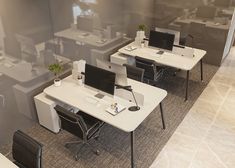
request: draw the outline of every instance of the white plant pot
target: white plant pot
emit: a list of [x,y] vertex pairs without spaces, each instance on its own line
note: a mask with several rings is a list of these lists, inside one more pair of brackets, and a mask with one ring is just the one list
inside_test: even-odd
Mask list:
[[59,79],[55,79],[54,82],[54,86],[58,87],[61,86],[61,80]]

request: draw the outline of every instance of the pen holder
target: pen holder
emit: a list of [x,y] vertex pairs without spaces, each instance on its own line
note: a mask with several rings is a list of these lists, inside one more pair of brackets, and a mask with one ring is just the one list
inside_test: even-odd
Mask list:
[[82,75],[80,73],[77,78],[77,83],[80,87],[83,83]]

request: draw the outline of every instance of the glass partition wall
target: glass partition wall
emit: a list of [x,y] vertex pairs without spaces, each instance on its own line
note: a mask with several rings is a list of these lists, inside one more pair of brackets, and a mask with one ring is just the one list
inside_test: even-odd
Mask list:
[[[63,75],[65,76],[70,73],[72,61],[83,59],[90,64],[95,64],[97,58],[109,60],[110,56],[114,53],[121,47],[134,40],[139,25],[143,24],[147,26],[146,35],[148,38],[149,31],[157,27],[174,30],[181,32],[180,44],[194,47],[206,50],[208,55],[204,58],[206,63],[219,66],[223,59],[228,53],[232,38],[226,38],[233,36],[234,30],[234,1],[227,4],[223,1],[203,0],[112,0],[0,0],[0,145],[8,142],[16,128],[27,128],[33,125],[37,121],[37,117],[33,97],[42,92],[45,87],[53,83],[53,75],[48,70],[48,65],[57,62],[61,62],[64,67]],[[216,9],[215,13],[207,13],[210,8]],[[201,28],[199,32],[194,30],[197,26]],[[207,7],[206,13],[200,6]],[[193,36],[193,44],[191,39],[188,39],[189,35]],[[203,14],[199,15],[201,8]],[[212,18],[207,16],[213,14]]]

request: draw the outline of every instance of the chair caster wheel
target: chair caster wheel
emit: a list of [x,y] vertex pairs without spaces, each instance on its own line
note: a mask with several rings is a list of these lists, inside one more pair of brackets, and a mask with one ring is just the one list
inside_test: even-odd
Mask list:
[[100,155],[100,151],[98,150],[97,149],[94,153],[98,156]]
[[99,141],[99,137],[96,137],[95,140],[98,141]]

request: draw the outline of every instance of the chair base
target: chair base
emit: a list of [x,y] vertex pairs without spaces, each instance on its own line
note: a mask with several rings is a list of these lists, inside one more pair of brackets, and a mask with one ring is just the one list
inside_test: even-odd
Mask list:
[[[85,141],[80,140],[76,141],[66,142],[65,145],[66,148],[69,148],[69,145],[78,145],[80,144],[81,146],[77,151],[74,157],[77,162],[79,158],[78,156],[81,149],[86,145],[92,150],[92,152],[98,156],[100,153],[100,151],[90,144],[89,141]],[[93,139],[98,140],[99,138],[99,136],[96,136],[91,139]]]
[[134,112],[140,110],[140,107],[138,106],[132,106],[128,108],[128,110]]

